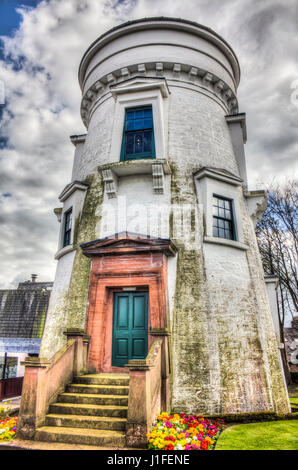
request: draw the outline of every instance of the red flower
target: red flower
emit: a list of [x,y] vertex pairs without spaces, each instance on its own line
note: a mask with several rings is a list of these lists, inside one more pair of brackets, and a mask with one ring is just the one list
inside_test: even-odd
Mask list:
[[165,450],[174,450],[174,445],[171,443],[169,444],[165,447]]

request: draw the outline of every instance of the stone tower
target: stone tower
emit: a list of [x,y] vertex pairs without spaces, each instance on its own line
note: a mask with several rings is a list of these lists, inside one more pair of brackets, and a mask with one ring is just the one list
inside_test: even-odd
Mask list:
[[233,413],[272,410],[283,414],[290,410],[279,359],[262,267],[253,227],[267,205],[263,191],[248,191],[244,150],[246,139],[245,113],[238,113],[237,89],[240,77],[238,61],[231,47],[214,31],[191,21],[162,17],[131,21],[111,29],[96,40],[84,54],[79,69],[79,80],[82,91],[81,116],[87,130],[87,134],[70,136],[76,150],[71,181],[58,196],[63,208],[54,209],[61,226],[57,255],[58,265],[41,347],[40,357],[49,358],[64,344],[63,330],[74,328],[84,329],[91,339],[88,363],[90,368],[99,372],[122,372],[129,361],[145,359],[155,338],[167,336],[171,367],[171,406],[173,410],[196,413]]

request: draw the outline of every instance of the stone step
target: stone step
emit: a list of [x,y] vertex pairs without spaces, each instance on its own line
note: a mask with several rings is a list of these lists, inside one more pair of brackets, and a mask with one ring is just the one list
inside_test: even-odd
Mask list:
[[126,419],[121,418],[94,416],[68,415],[56,414],[47,414],[45,424],[47,426],[59,427],[82,428],[116,431],[124,431],[126,426]]
[[74,383],[79,384],[85,384],[104,385],[108,385],[129,386],[129,374],[101,374],[89,374],[78,376],[74,378]]
[[125,446],[125,433],[118,431],[114,431],[84,428],[59,427],[49,426],[44,426],[37,429],[35,433],[34,440],[36,441],[57,442],[77,444],[99,446],[103,446],[121,448]]
[[59,394],[57,399],[59,403],[92,404],[100,405],[121,406],[128,406],[128,395],[107,395],[99,394],[81,393],[75,392],[77,393],[66,393]]
[[90,394],[113,395],[128,395],[129,391],[129,386],[104,385],[100,386],[101,385],[84,384],[80,384],[74,383],[66,386],[66,391],[70,393],[83,393]]
[[64,415],[68,414],[73,415],[96,416],[114,417],[127,418],[127,406],[107,405],[88,404],[78,403],[55,403],[49,406],[49,414],[60,414],[60,413]]

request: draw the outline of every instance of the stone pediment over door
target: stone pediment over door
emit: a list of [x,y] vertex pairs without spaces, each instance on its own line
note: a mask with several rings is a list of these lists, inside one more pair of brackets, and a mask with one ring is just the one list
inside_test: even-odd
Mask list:
[[83,254],[89,257],[96,256],[113,255],[130,254],[154,252],[161,252],[168,256],[175,256],[178,251],[178,249],[170,239],[166,239],[128,232],[122,232],[111,236],[81,244]]

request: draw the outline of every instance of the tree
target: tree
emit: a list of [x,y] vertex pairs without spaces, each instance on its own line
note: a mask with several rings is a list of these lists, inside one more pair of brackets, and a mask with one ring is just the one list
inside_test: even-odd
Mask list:
[[267,188],[267,208],[261,220],[256,227],[256,232],[258,244],[262,259],[265,275],[277,275],[279,278],[279,284],[277,294],[279,318],[280,322],[281,341],[284,342],[283,331],[286,316],[290,316],[293,318],[297,315],[298,305],[297,257],[298,239],[297,241],[298,217],[298,210],[297,206],[298,196],[297,192],[298,182],[290,179],[284,187],[273,183]]

